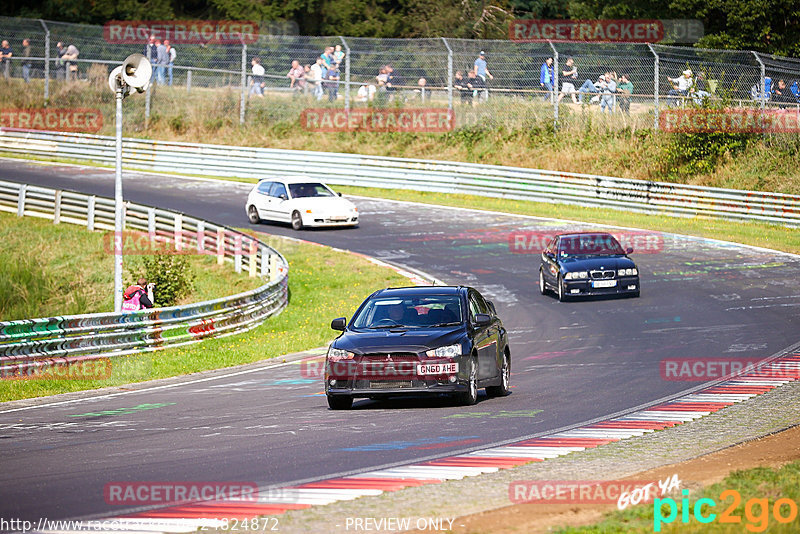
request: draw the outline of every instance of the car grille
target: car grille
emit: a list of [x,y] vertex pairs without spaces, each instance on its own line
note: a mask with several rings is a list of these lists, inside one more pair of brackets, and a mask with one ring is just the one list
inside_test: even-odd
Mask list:
[[615,270],[596,270],[594,271],[590,271],[590,275],[592,279],[613,279],[615,275]]
[[412,388],[412,381],[408,380],[385,380],[383,381],[377,380],[375,381],[370,381],[369,385],[370,389],[387,389],[408,388]]
[[401,353],[373,353],[365,354],[361,357],[366,360],[375,361],[387,361],[390,357],[392,361],[419,361],[417,354],[403,352]]

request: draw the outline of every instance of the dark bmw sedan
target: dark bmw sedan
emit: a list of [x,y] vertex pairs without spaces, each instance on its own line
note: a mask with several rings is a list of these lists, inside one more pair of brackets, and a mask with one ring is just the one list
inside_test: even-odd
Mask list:
[[329,346],[325,367],[325,390],[330,409],[350,409],[354,398],[377,398],[406,395],[443,394],[454,396],[461,404],[470,405],[477,402],[478,388],[485,388],[488,396],[508,395],[511,360],[506,331],[491,302],[484,299],[477,290],[467,287],[432,286],[424,287],[390,288],[375,292],[362,303],[348,324],[345,317],[332,320],[331,327],[343,333]]
[[636,297],[640,296],[640,283],[638,270],[635,264],[627,255],[633,252],[632,247],[624,251],[620,244],[610,233],[584,232],[557,235],[550,242],[542,253],[542,259],[539,271],[539,287],[542,294],[552,290],[560,301],[579,296],[624,294]]

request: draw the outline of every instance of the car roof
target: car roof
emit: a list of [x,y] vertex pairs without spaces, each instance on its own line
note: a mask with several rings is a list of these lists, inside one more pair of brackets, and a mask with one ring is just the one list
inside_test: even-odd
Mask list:
[[260,179],[259,183],[267,181],[270,182],[282,182],[286,184],[303,183],[324,183],[324,181],[320,179],[305,175],[295,175],[291,176],[280,176],[264,178]]
[[573,232],[558,234],[554,237],[576,237],[586,235],[607,235],[613,237],[613,235],[608,232],[598,231],[584,231],[582,232]]
[[463,286],[413,286],[411,287],[388,288],[377,291],[373,296],[388,297],[406,297],[436,295],[458,295],[463,290],[468,289]]

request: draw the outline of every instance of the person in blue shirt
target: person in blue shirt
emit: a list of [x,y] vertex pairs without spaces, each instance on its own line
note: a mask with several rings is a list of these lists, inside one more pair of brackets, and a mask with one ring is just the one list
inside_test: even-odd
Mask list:
[[540,69],[540,86],[548,93],[544,96],[545,101],[549,100],[553,91],[554,87],[555,76],[553,64],[553,58],[551,56],[545,60]]
[[484,100],[488,100],[488,84],[486,83],[487,79],[493,79],[493,75],[488,71],[486,59],[486,53],[483,51],[481,51],[478,58],[474,61],[474,69],[476,73],[477,77],[481,78],[484,83],[484,88],[482,96]]

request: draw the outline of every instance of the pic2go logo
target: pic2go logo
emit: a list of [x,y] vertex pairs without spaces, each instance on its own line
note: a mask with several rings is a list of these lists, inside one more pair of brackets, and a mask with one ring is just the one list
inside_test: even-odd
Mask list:
[[[695,520],[700,523],[707,524],[716,521],[720,523],[737,524],[742,523],[742,517],[734,513],[741,503],[741,494],[736,490],[726,490],[720,493],[720,501],[732,500],[731,504],[719,515],[710,511],[718,505],[712,498],[699,498],[692,507],[688,498],[689,490],[683,489],[681,503],[681,523],[686,524],[690,522],[690,510]],[[747,522],[746,529],[751,532],[764,532],[768,526],[770,513],[769,500],[765,498],[751,498],[745,504],[744,512]],[[656,498],[653,503],[654,510],[653,523],[654,532],[660,532],[663,524],[673,523],[678,517],[678,506],[674,499],[668,497],[663,499]],[[798,512],[797,504],[789,498],[781,498],[775,501],[771,509],[773,518],[779,523],[786,524],[793,522],[797,518]],[[668,508],[668,515],[664,517],[664,506]]]

